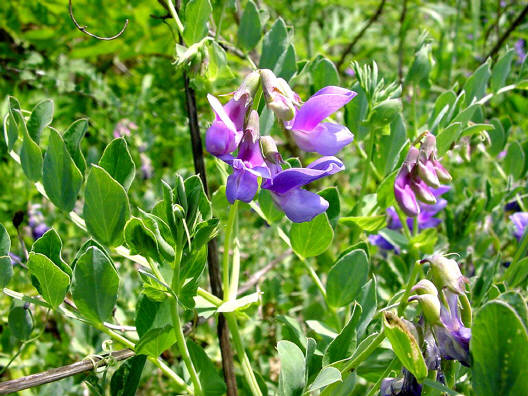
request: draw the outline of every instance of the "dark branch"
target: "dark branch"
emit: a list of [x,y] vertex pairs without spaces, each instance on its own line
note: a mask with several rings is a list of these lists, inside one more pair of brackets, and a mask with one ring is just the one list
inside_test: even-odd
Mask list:
[[109,37],[102,37],[94,34],[87,31],[87,26],[81,26],[77,21],[74,16],[73,11],[72,0],[69,0],[69,14],[74,24],[78,30],[89,36],[97,39],[100,40],[108,41],[113,40],[121,36],[127,28],[129,21],[130,20],[126,19],[124,25],[121,30],[120,32],[113,36]]
[[528,4],[521,12],[503,35],[499,39],[495,45],[485,58],[482,59],[484,63],[488,58],[493,57],[498,53],[503,44],[513,31],[523,22],[525,18],[528,14]]
[[87,359],[65,366],[52,369],[39,373],[0,383],[0,394],[6,394],[16,392],[33,387],[53,382],[81,373],[93,370],[96,368],[105,366],[109,363],[106,357],[119,361],[127,359],[135,355],[131,349],[124,349],[102,357],[95,356],[91,359]]
[[348,54],[350,54],[357,43],[365,33],[368,29],[380,16],[386,3],[386,0],[382,0],[379,5],[375,13],[371,17],[365,26],[361,30],[353,39],[343,52],[339,60],[336,65],[338,71],[342,66]]

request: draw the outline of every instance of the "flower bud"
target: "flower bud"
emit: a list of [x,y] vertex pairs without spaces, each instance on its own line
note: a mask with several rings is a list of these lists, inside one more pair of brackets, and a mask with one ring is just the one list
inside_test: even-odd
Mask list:
[[260,83],[260,74],[258,71],[254,71],[248,74],[238,89],[234,93],[234,99],[238,101],[244,95],[248,95],[249,98],[253,98],[256,93]]
[[262,152],[265,158],[269,161],[273,163],[282,163],[282,158],[279,152],[275,140],[270,136],[261,136],[260,140],[262,148]]
[[434,169],[439,181],[442,183],[448,183],[452,181],[452,178],[448,171],[444,168],[438,160],[433,160],[433,163]]
[[410,184],[413,191],[418,199],[424,203],[432,205],[436,203],[436,198],[433,193],[427,185],[421,180],[417,182],[413,179]]
[[411,290],[415,292],[419,295],[422,295],[427,294],[437,296],[438,292],[436,288],[432,282],[426,279],[421,279],[416,285],[411,288]]
[[437,254],[432,257],[428,260],[431,265],[431,273],[433,281],[438,288],[443,288],[445,287],[449,290],[457,294],[461,294],[465,293],[465,288],[464,284],[469,281],[462,275],[459,267],[456,261]]
[[411,146],[404,161],[402,165],[402,169],[404,167],[410,172],[413,170],[418,160],[419,156],[419,150],[413,146]]
[[295,95],[291,89],[285,81],[276,77],[271,70],[263,69],[260,72],[263,90],[264,95],[269,108],[273,111],[278,119],[282,121],[291,121],[295,116],[296,109],[293,102]]
[[418,173],[419,177],[429,186],[433,188],[437,188],[440,187],[440,183],[436,173],[435,168],[432,161],[428,160],[424,162],[420,160],[417,165]]
[[426,133],[423,143],[421,145],[420,150],[422,155],[427,159],[431,159],[431,158],[436,152],[436,139],[434,135],[430,133]]
[[410,302],[414,301],[418,301],[423,312],[424,316],[429,323],[434,324],[440,324],[440,308],[441,304],[437,296],[432,294],[424,294],[420,295],[416,295],[412,296],[407,300]]

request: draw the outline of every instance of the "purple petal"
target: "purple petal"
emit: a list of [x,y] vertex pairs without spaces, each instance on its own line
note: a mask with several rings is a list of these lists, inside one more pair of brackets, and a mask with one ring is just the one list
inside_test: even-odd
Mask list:
[[238,158],[251,165],[251,167],[264,166],[264,160],[261,153],[260,146],[258,138],[254,139],[252,135],[246,132],[243,137],[240,143],[238,153]]
[[403,211],[407,216],[413,217],[417,216],[420,211],[416,198],[416,197],[409,184],[410,182],[410,177],[406,168],[402,167],[402,168],[396,179],[394,186],[394,190],[395,198],[398,204]]
[[387,215],[389,216],[387,228],[394,230],[400,229],[402,228],[402,224],[396,211],[393,207],[389,207],[386,211]]
[[240,131],[243,129],[245,117],[248,109],[248,105],[247,94],[240,96],[239,100],[231,99],[225,104],[223,108],[225,112],[234,125],[236,130]]
[[381,249],[388,250],[392,250],[396,247],[393,245],[382,236],[378,234],[374,235],[369,235],[368,238],[369,242],[374,245],[380,247]]
[[234,203],[235,200],[239,200],[248,203],[253,199],[258,189],[258,181],[256,176],[242,167],[243,168],[235,168],[233,173],[228,177],[226,187],[226,197],[230,203]]
[[310,221],[316,216],[324,212],[328,209],[329,203],[319,195],[299,188],[295,188],[283,194],[272,193],[273,200],[284,212],[291,221],[298,223]]
[[345,146],[352,142],[354,137],[347,127],[338,124],[330,123],[320,123],[316,128],[308,132],[301,130],[292,129],[292,134],[297,144],[303,151],[310,152],[316,152],[322,155],[335,155]]
[[281,171],[272,179],[271,183],[265,183],[267,184],[262,186],[278,194],[283,194],[289,191],[303,186],[323,177],[334,174],[344,169],[344,165],[339,159],[329,156],[327,157],[322,157],[312,163],[306,168],[292,168]]
[[309,131],[313,129],[322,121],[345,105],[357,95],[357,93],[343,88],[332,86],[328,86],[320,90],[301,106],[295,117],[292,129],[299,130]]
[[221,121],[215,120],[212,125],[207,129],[205,140],[206,148],[208,152],[216,156],[221,156],[233,152],[237,146],[237,137],[235,131],[229,128]]
[[519,212],[517,213],[512,214],[514,215],[509,216],[510,219],[514,224],[516,228],[514,232],[514,236],[519,240],[521,239],[524,233],[525,229],[528,224],[528,212]]
[[212,95],[208,94],[207,98],[216,115],[216,119],[223,122],[227,128],[231,129],[232,131],[236,131],[237,129],[226,111],[222,105],[217,98]]

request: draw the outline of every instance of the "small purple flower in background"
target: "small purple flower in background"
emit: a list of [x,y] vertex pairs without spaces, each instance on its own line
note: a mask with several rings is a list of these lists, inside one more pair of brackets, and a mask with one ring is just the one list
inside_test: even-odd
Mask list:
[[522,39],[520,39],[515,42],[514,47],[518,57],[517,63],[521,65],[524,61],[527,55],[525,48],[525,41]]
[[121,119],[116,125],[114,129],[113,134],[114,138],[124,137],[126,136],[130,136],[132,130],[137,130],[138,126],[133,122],[127,119]]
[[436,204],[436,198],[433,190],[439,188],[441,182],[446,183],[451,181],[451,176],[436,158],[436,139],[433,134],[427,133],[419,150],[414,147],[410,147],[408,154],[395,180],[394,187],[395,198],[399,206],[406,215],[410,217],[415,217],[420,214],[421,209],[418,204],[418,200],[431,205]]
[[150,158],[144,153],[140,153],[141,169],[141,173],[144,180],[152,178],[153,172],[152,162]]
[[285,124],[287,129],[291,131],[293,137],[298,146],[304,151],[311,152],[316,152],[322,155],[335,155],[345,146],[353,141],[353,135],[346,126],[329,122],[322,121],[344,106],[355,97],[357,93],[347,89],[333,86],[328,86],[318,91],[306,102],[298,109],[293,120]]
[[11,259],[11,264],[13,265],[20,264],[22,263],[22,259],[18,256],[13,253],[9,252],[8,254]]
[[40,210],[40,205],[32,205],[29,210],[29,218],[28,223],[34,240],[36,240],[43,236],[50,228],[46,225],[44,221],[44,217]]
[[257,111],[253,110],[250,114],[248,122],[238,149],[238,153],[237,157],[227,154],[219,158],[221,159],[232,167],[233,173],[227,178],[226,193],[226,197],[230,203],[234,203],[235,199],[245,202],[250,202],[254,197],[258,189],[258,177],[266,178],[270,178],[270,172],[265,163],[260,150],[259,137],[259,119]]
[[329,156],[322,157],[312,163],[305,168],[292,168],[283,170],[279,170],[278,163],[271,163],[271,178],[262,182],[262,188],[269,190],[275,203],[283,210],[288,218],[294,222],[305,222],[326,211],[329,205],[327,201],[317,194],[303,189],[301,187],[326,176],[332,175],[344,169],[344,164],[338,159],[334,157]]
[[516,200],[514,200],[509,202],[504,206],[504,210],[508,212],[517,212],[521,211],[521,206],[520,206],[518,201]]
[[524,234],[526,228],[528,224],[528,212],[518,212],[513,214],[508,218],[514,223],[515,227],[514,235],[517,240],[520,240]]
[[351,77],[354,77],[355,76],[355,72],[353,68],[349,67],[348,68],[344,70],[346,71],[344,73],[347,75]]

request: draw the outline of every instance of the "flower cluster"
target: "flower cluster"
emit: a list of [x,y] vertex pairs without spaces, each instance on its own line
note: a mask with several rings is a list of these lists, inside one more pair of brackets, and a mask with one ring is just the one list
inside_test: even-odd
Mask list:
[[[431,190],[436,199],[436,203],[431,205],[420,202],[418,204],[420,211],[417,217],[418,230],[420,231],[429,228],[436,228],[442,221],[438,218],[434,216],[446,207],[448,201],[439,197],[451,189],[449,186],[440,186],[439,188]],[[387,250],[393,250],[397,253],[399,253],[398,247],[394,245],[380,234],[375,234],[368,237],[370,243],[377,246],[382,249]],[[393,230],[398,230],[403,228],[403,226],[394,207],[390,207],[387,209],[388,221],[387,228]],[[414,222],[412,218],[407,218],[406,221],[410,230],[413,231],[414,226]]]
[[[285,80],[277,77],[269,70],[263,69],[249,74],[230,100],[223,106],[215,96],[208,95],[209,102],[215,114],[215,119],[206,133],[206,150],[233,168],[228,178],[226,188],[227,199],[232,203],[236,200],[251,202],[258,191],[260,177],[261,188],[269,190],[276,205],[294,222],[303,222],[308,221],[328,208],[328,202],[318,195],[301,188],[316,180],[336,173],[344,169],[343,163],[337,157],[332,157],[353,140],[353,134],[343,125],[323,121],[352,100],[357,93],[340,87],[328,86],[318,91],[307,101],[303,103],[298,94],[293,91]],[[268,108],[273,112],[283,128],[291,135],[301,150],[323,155],[305,168],[291,168],[283,159],[272,136],[260,136],[258,112],[252,109],[253,99],[261,86]]]
[[[421,308],[423,316],[416,324],[403,320],[407,328],[417,339],[421,339],[424,359],[428,369],[437,371],[436,381],[445,383],[444,375],[441,369],[441,360],[456,360],[465,366],[469,366],[470,362],[469,347],[471,336],[471,328],[465,327],[461,317],[459,307],[459,299],[466,296],[464,284],[469,282],[461,273],[456,261],[438,254],[421,262],[431,264],[429,273],[432,280],[423,279],[410,289],[416,294],[409,297],[409,302],[418,302]],[[382,381],[380,389],[380,396],[400,396],[413,395],[420,396],[422,392],[422,387],[411,373],[404,368],[402,378],[386,378]]]
[[399,206],[406,215],[410,217],[417,217],[420,213],[420,206],[418,201],[431,205],[436,204],[436,198],[433,190],[440,187],[440,183],[447,183],[451,181],[451,177],[447,170],[443,167],[437,158],[436,149],[436,139],[434,135],[427,132],[419,150],[412,145],[409,150],[406,158],[395,180],[394,187],[395,198]]

